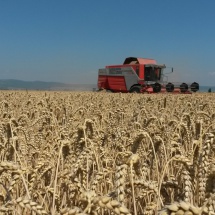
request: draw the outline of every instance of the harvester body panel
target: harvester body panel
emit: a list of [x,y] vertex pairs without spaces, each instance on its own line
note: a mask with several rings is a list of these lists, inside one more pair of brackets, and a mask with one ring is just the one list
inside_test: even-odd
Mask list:
[[128,92],[128,88],[129,90],[131,86],[135,84],[138,84],[139,79],[136,73],[133,69],[134,68],[126,66],[122,67],[118,66],[114,66],[112,67],[108,67],[104,69],[100,69],[99,71],[98,84],[98,88],[101,89],[105,89],[110,90],[116,92]]

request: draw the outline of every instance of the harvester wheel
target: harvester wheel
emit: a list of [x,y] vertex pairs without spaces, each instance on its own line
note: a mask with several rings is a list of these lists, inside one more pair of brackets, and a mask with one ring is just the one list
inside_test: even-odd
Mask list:
[[192,92],[197,92],[199,89],[199,84],[195,82],[193,82],[190,87]]
[[173,92],[174,90],[174,84],[173,84],[169,82],[166,86],[166,91],[169,92]]
[[160,92],[161,90],[161,85],[159,83],[155,83],[153,86],[153,92],[156,93]]
[[188,85],[186,83],[182,83],[180,86],[180,90],[183,94],[184,93],[188,91]]
[[132,93],[140,93],[140,91],[141,87],[137,86],[133,86],[130,90],[129,92]]

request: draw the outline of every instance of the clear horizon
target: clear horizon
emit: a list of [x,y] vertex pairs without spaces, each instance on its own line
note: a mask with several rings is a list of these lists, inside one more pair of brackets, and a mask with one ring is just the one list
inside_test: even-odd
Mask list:
[[98,69],[113,64],[122,64],[125,58],[130,56],[151,58],[156,59],[158,63],[174,68],[174,73],[169,76],[169,80],[188,82],[197,82],[203,86],[214,86],[215,71],[213,69],[213,59],[215,55],[214,43],[215,33],[214,23],[215,17],[214,11],[215,1],[211,0],[204,1],[184,0],[165,0],[161,1],[155,0],[150,1],[136,0],[132,2],[127,0],[91,1],[82,0],[78,1],[64,0],[39,0],[35,1],[23,0],[0,0],[0,56],[1,60],[0,67],[1,79],[17,79],[27,81],[45,81],[78,84],[96,84]]

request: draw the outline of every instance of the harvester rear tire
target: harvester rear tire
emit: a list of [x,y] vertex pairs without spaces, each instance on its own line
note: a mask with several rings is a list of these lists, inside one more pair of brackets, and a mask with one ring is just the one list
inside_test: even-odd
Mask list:
[[132,93],[140,93],[141,87],[137,86],[133,86],[130,90],[129,92]]

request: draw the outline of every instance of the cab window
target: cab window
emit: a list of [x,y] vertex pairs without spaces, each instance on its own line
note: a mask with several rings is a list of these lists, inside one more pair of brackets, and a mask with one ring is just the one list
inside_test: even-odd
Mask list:
[[156,81],[160,80],[161,73],[161,69],[159,68],[149,67],[145,67],[145,81]]

